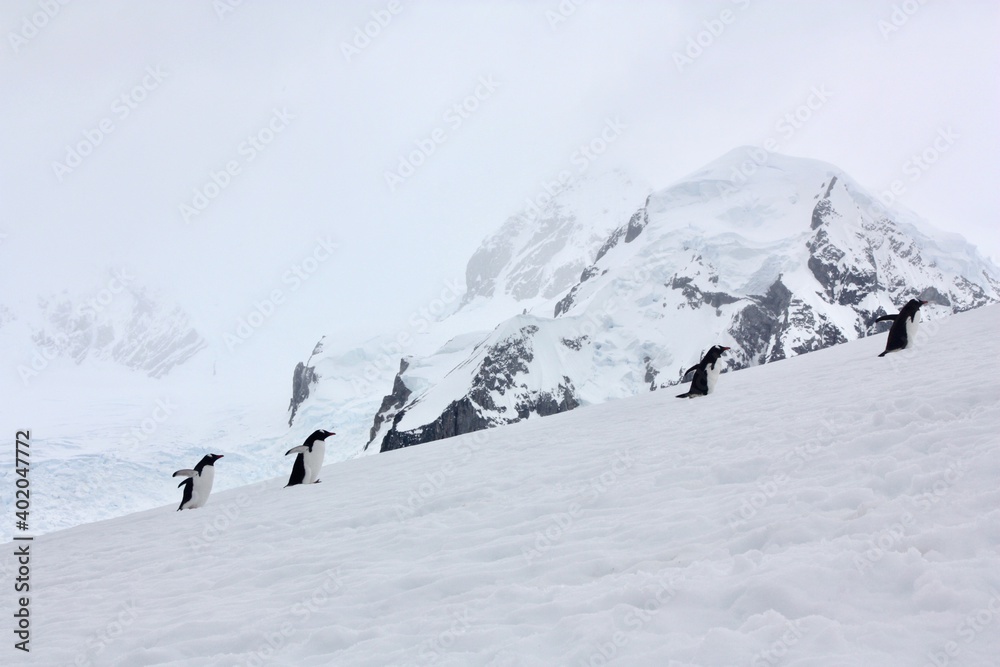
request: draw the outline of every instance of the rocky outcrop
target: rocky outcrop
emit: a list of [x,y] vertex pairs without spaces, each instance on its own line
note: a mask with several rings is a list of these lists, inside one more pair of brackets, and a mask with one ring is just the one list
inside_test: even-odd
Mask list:
[[409,365],[406,359],[401,359],[399,370],[394,380],[392,391],[384,397],[378,411],[375,416],[374,421],[369,433],[369,439],[364,448],[366,451],[377,438],[385,425],[394,421],[395,417],[404,406],[413,393],[405,384],[402,377]]
[[299,408],[310,395],[311,387],[319,381],[320,377],[316,372],[314,366],[309,365],[313,358],[323,350],[323,337],[315,346],[309,358],[304,362],[299,362],[293,371],[292,388],[292,394],[288,408],[289,414],[288,426],[292,426],[295,417]]
[[580,405],[571,380],[565,376],[551,388],[539,386],[533,337],[540,331],[538,325],[526,324],[507,335],[495,332],[493,337],[476,347],[472,357],[462,365],[471,376],[464,396],[456,397],[429,423],[408,427],[406,421],[410,410],[423,407],[420,400],[433,401],[433,397],[419,397],[410,404],[392,412],[393,408],[410,396],[399,375],[393,392],[383,400],[385,408],[373,424],[372,437],[376,439],[387,416],[392,414],[392,426],[381,440],[380,450],[384,452],[515,422],[534,416],[546,416],[574,409]]

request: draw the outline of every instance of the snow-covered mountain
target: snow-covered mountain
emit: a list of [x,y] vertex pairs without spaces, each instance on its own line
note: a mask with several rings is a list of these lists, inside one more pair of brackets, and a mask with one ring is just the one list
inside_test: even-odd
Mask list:
[[[722,376],[715,395],[685,402],[657,392],[325,468],[322,484],[283,488],[284,477],[213,494],[203,509],[175,513],[176,501],[145,512],[40,536],[30,543],[30,655],[17,651],[9,629],[3,664],[33,665],[212,666],[439,665],[444,667],[809,665],[813,667],[947,665],[994,665],[999,654],[1000,518],[996,480],[1000,474],[1000,374],[995,347],[1000,305],[940,319],[918,349],[879,359],[884,335]],[[3,545],[0,566],[8,583],[21,565],[10,542]],[[0,614],[11,620],[19,610],[17,595],[0,595]],[[233,473],[227,456],[218,463],[217,486]]]
[[[885,211],[872,196],[836,167],[825,163],[773,154],[750,175],[738,170],[747,163],[749,149],[737,149],[677,183],[654,193],[607,237],[591,262],[568,289],[522,314],[505,319],[488,335],[453,339],[430,357],[408,359],[377,419],[371,446],[386,451],[673,385],[710,345],[720,343],[734,348],[724,360],[729,369],[760,365],[872,334],[871,321],[917,296],[931,302],[923,317],[930,319],[1000,300],[1000,271],[960,237],[938,232],[909,212]],[[503,243],[487,243],[471,261],[477,267],[490,266],[493,275],[508,276],[518,273],[504,265],[513,255]],[[519,251],[517,262],[533,254],[530,248]]]
[[570,182],[562,189],[553,189],[552,194],[538,195],[541,202],[529,201],[521,211],[509,217],[497,232],[487,238],[469,260],[466,272],[466,291],[462,299],[463,306],[481,299],[508,298],[525,305],[559,296],[575,283],[581,271],[593,262],[595,254],[610,232],[635,209],[636,204],[648,195],[652,189],[619,169]]
[[[652,188],[621,170],[582,176],[527,200],[523,209],[508,217],[497,232],[486,238],[467,263],[465,284],[447,283],[432,302],[417,307],[407,316],[399,329],[347,349],[328,340],[294,369],[289,414],[292,423],[323,420],[336,424],[338,433],[357,443],[359,452],[390,424],[395,411],[412,392],[437,383],[439,373],[448,371],[503,320],[540,307],[545,308],[574,284],[582,269],[591,264],[608,235],[646,198]],[[407,369],[407,386],[398,384],[388,397],[384,395],[399,373],[401,365]],[[380,448],[371,446],[366,453],[377,453]],[[423,364],[421,360],[433,357],[433,363]]]
[[126,269],[112,270],[88,292],[66,290],[58,294],[39,296],[36,306],[22,307],[19,313],[12,308],[0,308],[0,329],[9,349],[30,351],[17,361],[17,372],[23,384],[28,384],[55,359],[67,359],[78,365],[88,359],[104,361],[156,378],[162,377],[191,358],[208,345],[188,316],[178,305],[169,303],[140,285]]

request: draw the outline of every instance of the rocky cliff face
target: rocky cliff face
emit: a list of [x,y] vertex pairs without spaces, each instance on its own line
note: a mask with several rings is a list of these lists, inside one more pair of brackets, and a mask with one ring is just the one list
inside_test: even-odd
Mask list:
[[319,381],[320,377],[314,366],[310,365],[316,355],[322,352],[324,336],[316,344],[309,358],[304,362],[299,362],[293,371],[292,386],[292,394],[288,408],[289,414],[288,426],[292,426],[299,408],[309,397],[313,386]]
[[[511,318],[457,355],[457,346],[422,359],[396,377],[392,398],[371,435],[383,451],[412,445],[676,384],[681,374],[713,343],[733,348],[724,360],[729,370],[776,361],[875,333],[870,322],[915,296],[931,301],[924,318],[934,318],[1000,300],[1000,271],[961,238],[937,232],[909,213],[882,211],[873,198],[835,166],[773,154],[757,172],[738,183],[730,179],[747,157],[738,149],[672,186],[652,194],[597,245],[591,264],[575,268],[576,278],[559,292],[547,291],[529,315]],[[495,244],[484,244],[474,259],[469,294],[483,299],[501,283],[485,279],[480,267],[489,266],[492,276],[528,275],[524,264],[533,254],[528,243],[515,254]],[[532,239],[545,246],[545,226],[534,226]]]
[[[522,316],[500,326],[490,337],[475,348],[472,357],[454,371],[449,381],[427,391],[414,401],[407,403],[410,393],[402,378],[407,366],[402,367],[392,392],[383,403],[383,408],[376,417],[372,433],[373,442],[381,431],[381,424],[390,420],[392,425],[379,442],[380,451],[388,451],[526,419],[535,416],[545,416],[573,409],[579,405],[570,379],[565,376],[556,380],[552,388],[538,389],[536,380],[547,360],[537,356],[549,354],[547,350],[539,349],[536,337],[540,329],[531,316]],[[456,381],[469,388],[468,392],[449,401],[439,413],[436,405],[443,395],[447,401],[449,387]],[[419,424],[414,428],[408,427],[412,423]]]

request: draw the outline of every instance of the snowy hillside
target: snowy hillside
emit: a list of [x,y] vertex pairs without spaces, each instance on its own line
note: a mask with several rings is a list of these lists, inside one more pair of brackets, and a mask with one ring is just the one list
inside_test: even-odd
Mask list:
[[[322,485],[281,489],[282,479],[213,495],[205,509],[178,513],[170,506],[43,536],[31,543],[31,654],[4,647],[4,664],[199,665],[642,665],[674,667],[748,665],[989,665],[1000,655],[1000,495],[995,484],[1000,471],[1000,368],[992,345],[1000,322],[1000,307],[988,306],[926,325],[916,350],[877,359],[886,337],[878,336],[764,366],[723,374],[713,396],[684,402],[661,391],[325,468]],[[9,574],[15,566],[12,544],[4,545],[2,565]],[[0,612],[10,620],[14,595],[5,595]],[[226,458],[218,463],[218,482],[231,474]]]
[[[710,345],[721,344],[734,348],[724,360],[729,368],[755,366],[863,337],[875,331],[870,323],[916,296],[931,302],[922,315],[928,320],[1000,300],[1000,271],[960,237],[938,232],[908,212],[887,212],[843,171],[823,162],[774,154],[748,176],[739,171],[750,149],[737,149],[672,186],[656,192],[611,234],[573,286],[560,296],[499,324],[491,334],[478,338],[460,356],[452,343],[445,353],[409,362],[386,402],[392,408],[378,419],[395,422],[377,433],[371,446],[386,451],[462,433],[673,385]],[[406,387],[405,402],[396,389]]]

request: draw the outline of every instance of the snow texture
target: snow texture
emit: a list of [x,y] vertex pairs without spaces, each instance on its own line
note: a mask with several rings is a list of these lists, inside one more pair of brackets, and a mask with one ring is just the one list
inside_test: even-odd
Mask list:
[[[915,348],[880,359],[884,335],[721,376],[715,394],[686,402],[660,391],[327,467],[321,484],[282,489],[283,478],[214,494],[202,510],[175,513],[173,505],[41,536],[32,544],[32,653],[14,656],[18,665],[440,665],[457,666],[644,665],[670,667],[741,665],[993,665],[1000,654],[1000,455],[1000,371],[994,346],[1000,307],[988,306],[924,324]],[[12,544],[3,545],[6,582],[14,566]],[[0,596],[0,615],[11,620],[12,595]],[[219,482],[231,473],[219,462]]]

